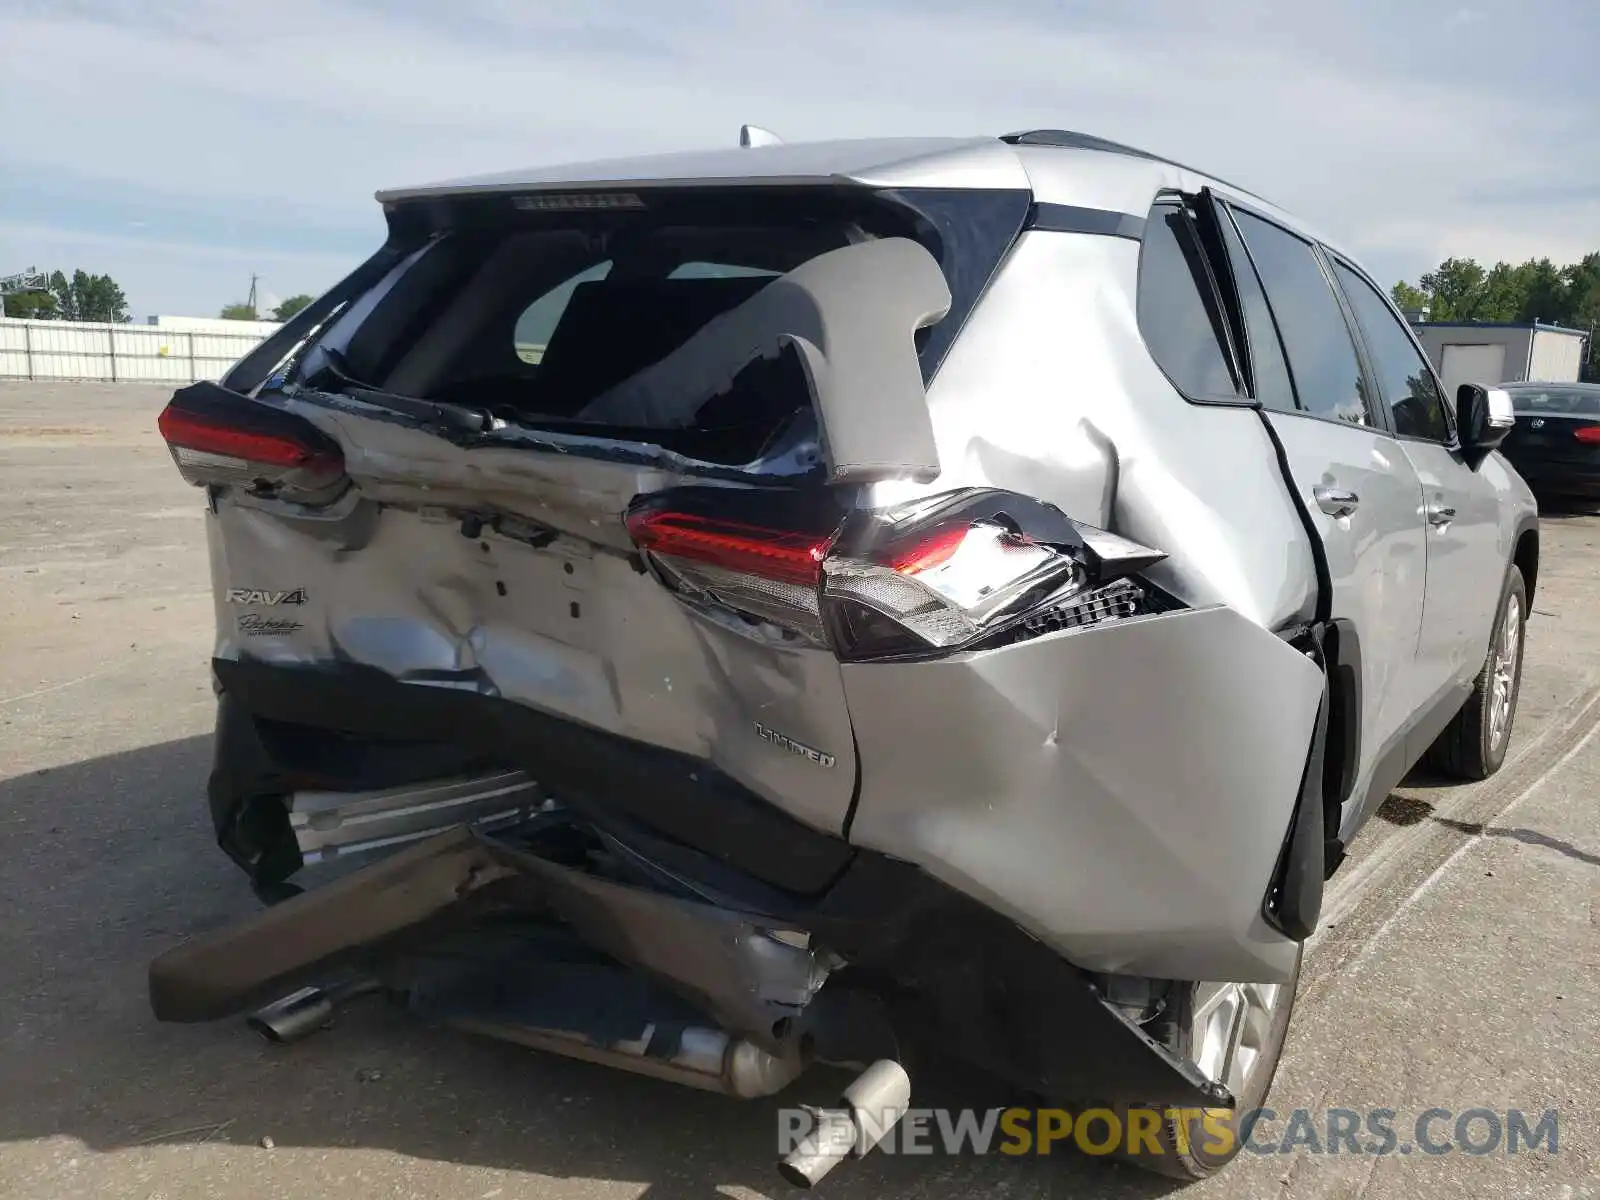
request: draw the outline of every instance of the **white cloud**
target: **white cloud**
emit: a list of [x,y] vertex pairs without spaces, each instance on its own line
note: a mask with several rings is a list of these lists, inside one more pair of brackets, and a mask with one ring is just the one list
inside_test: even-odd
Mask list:
[[[753,120],[789,138],[915,133],[984,133],[1045,124],[1083,129],[1154,149],[1236,180],[1297,211],[1388,273],[1414,272],[1448,254],[1571,259],[1600,243],[1595,205],[1579,194],[1562,201],[1487,204],[1472,197],[1494,182],[1600,186],[1594,119],[1600,87],[1561,55],[1600,39],[1600,20],[1584,1],[1390,7],[1378,0],[1304,10],[1252,0],[1122,6],[1094,0],[1066,13],[1047,3],[1001,0],[982,9],[943,0],[876,0],[850,6],[790,0],[642,0],[561,8],[499,0],[281,0],[276,6],[176,0],[153,12],[138,0],[28,0],[0,23],[0,111],[26,116],[0,124],[0,171],[82,174],[130,187],[182,194],[194,205],[267,207],[281,215],[273,252],[292,255],[302,223],[376,230],[370,193],[382,186],[535,163],[733,142],[739,123]],[[128,288],[219,303],[228,281],[194,292],[173,287],[154,258]],[[1538,38],[1545,60],[1521,62],[1507,47],[1527,44],[1529,23],[1563,34]],[[91,87],[60,87],[62,63]],[[0,239],[0,253],[28,254]]]

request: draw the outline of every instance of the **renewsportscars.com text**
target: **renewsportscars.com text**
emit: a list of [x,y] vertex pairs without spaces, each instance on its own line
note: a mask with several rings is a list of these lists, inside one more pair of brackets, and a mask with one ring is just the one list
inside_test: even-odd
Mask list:
[[[1419,1155],[1426,1156],[1515,1154],[1533,1150],[1555,1155],[1560,1141],[1557,1110],[1468,1108],[1460,1111],[1437,1107],[1405,1115],[1393,1109],[1254,1109],[1241,1114],[1235,1130],[1225,1109],[1135,1108],[1120,1114],[1109,1109],[913,1109],[882,1133],[875,1152],[906,1154],[1046,1155],[1069,1147],[1085,1155],[1170,1153],[1159,1134],[1170,1121],[1179,1148],[1224,1156],[1235,1148],[1258,1155]],[[781,1155],[791,1153],[813,1131],[815,1118],[808,1109],[784,1109],[779,1112]]]

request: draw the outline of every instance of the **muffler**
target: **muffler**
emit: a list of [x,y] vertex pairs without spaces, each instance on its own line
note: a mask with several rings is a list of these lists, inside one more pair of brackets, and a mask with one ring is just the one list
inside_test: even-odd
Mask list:
[[444,1023],[451,1028],[638,1074],[743,1099],[752,1099],[774,1095],[795,1080],[809,1064],[800,1053],[776,1056],[752,1042],[709,1027],[674,1028],[670,1033],[649,1023],[639,1038],[603,1045],[580,1033],[465,1017],[449,1017]]
[[810,1110],[815,1123],[805,1141],[778,1163],[778,1171],[790,1185],[810,1189],[847,1157],[861,1158],[880,1142],[908,1111],[910,1099],[910,1080],[902,1064],[886,1059],[875,1062],[844,1090],[837,1108]]
[[358,979],[331,988],[307,987],[292,993],[258,1010],[247,1017],[247,1025],[269,1041],[279,1045],[298,1041],[327,1026],[341,1005],[359,996],[379,991],[382,985],[370,979]]

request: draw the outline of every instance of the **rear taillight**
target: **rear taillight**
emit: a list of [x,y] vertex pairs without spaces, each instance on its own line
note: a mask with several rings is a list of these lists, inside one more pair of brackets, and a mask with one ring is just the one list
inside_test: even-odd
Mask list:
[[1579,442],[1593,445],[1600,444],[1600,425],[1592,425],[1577,429],[1574,435]]
[[[744,614],[818,644],[826,644],[819,604],[821,568],[834,534],[820,530],[829,520],[810,512],[796,512],[781,499],[752,498],[752,507],[766,510],[763,524],[733,519],[705,509],[719,508],[722,497],[710,496],[692,508],[685,504],[659,503],[637,508],[627,516],[627,528],[636,545],[654,562],[663,581],[681,595]],[[839,514],[832,514],[836,530]]]
[[680,512],[637,512],[628,521],[629,532],[638,548],[668,557],[718,567],[732,572],[754,574],[775,582],[815,586],[833,536],[780,530]]
[[[730,611],[832,649],[846,661],[945,652],[972,646],[1015,626],[1023,637],[1132,614],[1134,602],[1122,577],[1163,557],[1160,553],[1076,523],[1041,501],[988,489],[968,489],[896,510],[849,513],[777,494],[688,487],[640,499],[626,516],[629,532],[662,581],[683,598],[730,617]],[[1106,588],[1122,579],[1115,598]]]
[[177,393],[157,420],[158,427],[184,480],[197,486],[233,487],[302,503],[320,503],[341,492],[346,482],[342,452],[336,442],[299,417],[209,384],[198,384]]

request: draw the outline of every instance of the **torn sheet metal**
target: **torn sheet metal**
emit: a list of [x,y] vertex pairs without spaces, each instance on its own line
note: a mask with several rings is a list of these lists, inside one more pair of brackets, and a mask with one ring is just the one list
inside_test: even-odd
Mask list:
[[158,1021],[201,1022],[229,1016],[288,993],[318,970],[407,929],[431,920],[480,888],[513,873],[498,861],[488,845],[459,827],[388,857],[365,869],[288,900],[216,932],[185,942],[154,959],[149,970],[149,998]]
[[707,399],[728,389],[737,373],[751,362],[792,347],[800,354],[821,428],[825,462],[834,483],[908,477],[927,481],[938,475],[939,463],[914,334],[948,314],[952,294],[937,261],[925,248],[910,239],[890,238],[856,244],[820,255],[775,280],[740,305],[710,321],[676,351],[600,396],[579,414],[585,422],[663,428],[685,427]]
[[910,862],[1008,917],[1083,969],[1158,978],[1280,981],[1292,967],[1297,946],[1265,925],[1260,909],[1290,823],[1323,690],[1323,674],[1305,655],[1232,610],[1219,607],[1116,621],[932,663],[844,665],[845,688],[863,754],[860,796],[851,828],[851,842]]
[[405,933],[436,925],[446,911],[476,895],[497,908],[537,918],[555,916],[594,949],[661,982],[724,1028],[776,1046],[775,1024],[800,1014],[828,978],[828,963],[808,946],[777,938],[760,917],[632,886],[575,870],[457,828],[341,879],[291,899],[217,932],[185,943],[155,959],[150,968],[150,1000],[158,1020],[193,1023],[233,1015],[349,961],[358,952],[382,955],[386,943],[399,950]]

